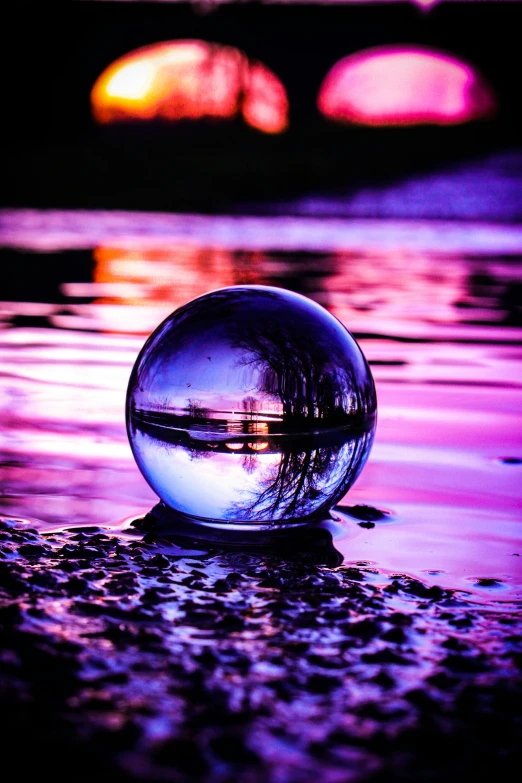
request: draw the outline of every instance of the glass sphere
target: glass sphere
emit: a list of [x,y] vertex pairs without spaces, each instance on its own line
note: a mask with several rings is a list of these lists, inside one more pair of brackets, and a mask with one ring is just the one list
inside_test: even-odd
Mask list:
[[300,295],[274,287],[238,286],[215,291],[198,298],[175,311],[149,337],[137,359],[130,378],[126,406],[128,436],[135,459],[147,482],[169,508],[192,521],[213,526],[271,528],[303,523],[328,511],[348,490],[364,466],[372,444],[376,423],[376,392],[370,369],[356,341],[340,322],[319,305]]

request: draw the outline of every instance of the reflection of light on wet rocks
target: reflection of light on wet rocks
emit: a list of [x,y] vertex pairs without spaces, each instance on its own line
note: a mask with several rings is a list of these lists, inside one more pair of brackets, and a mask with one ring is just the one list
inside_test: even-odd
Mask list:
[[370,523],[386,521],[390,520],[391,512],[383,510],[367,505],[358,505],[350,506],[343,504],[337,506],[338,509],[348,516],[361,520],[361,522]]
[[218,290],[193,301],[173,313],[153,332],[136,361],[129,384],[127,403],[128,434],[136,461],[145,478],[167,506],[197,522],[252,527],[293,524],[322,515],[349,490],[364,465],[372,444],[376,420],[376,396],[372,376],[362,352],[346,328],[323,308],[306,298],[281,289],[257,286],[245,286]]
[[485,588],[498,588],[504,586],[502,580],[497,578],[483,577],[481,578],[471,578],[470,580],[475,586]]
[[3,727],[4,763],[29,725],[32,753],[15,753],[20,779],[28,772],[64,781],[77,769],[82,780],[205,782],[267,783],[282,780],[303,783],[312,781],[453,780],[447,770],[474,770],[478,751],[485,770],[506,773],[516,754],[520,696],[521,638],[516,632],[516,608],[497,603],[483,590],[484,602],[401,574],[386,575],[367,561],[329,565],[328,545],[317,562],[317,537],[327,533],[314,527],[291,530],[301,547],[230,550],[199,544],[197,550],[175,534],[165,537],[157,532],[153,518],[147,517],[121,529],[86,528],[47,532],[11,519],[0,520],[0,629],[3,641],[0,657],[0,695],[10,714]]

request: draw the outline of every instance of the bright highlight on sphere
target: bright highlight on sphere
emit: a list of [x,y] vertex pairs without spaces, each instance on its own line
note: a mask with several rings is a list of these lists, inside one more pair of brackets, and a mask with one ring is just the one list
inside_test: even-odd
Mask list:
[[127,396],[127,430],[134,457],[145,479],[166,505],[186,518],[202,524],[253,528],[300,524],[326,512],[347,492],[364,466],[372,444],[376,423],[376,393],[370,369],[356,341],[339,321],[321,307],[305,297],[281,289],[259,286],[236,286],[208,293],[176,310],[150,336],[137,359],[130,378]]
[[92,111],[97,122],[103,124],[121,121],[152,120],[174,121],[185,119],[218,118],[231,119],[240,114],[249,125],[267,133],[280,133],[288,127],[288,101],[284,86],[275,74],[262,64],[251,60],[237,48],[195,40],[166,42],[145,47],[130,53],[115,61],[100,75],[91,92]]
[[474,68],[459,60],[441,52],[410,47],[372,49],[356,53],[341,60],[330,70],[319,91],[318,108],[328,118],[336,121],[377,126],[431,124],[448,125],[461,123],[487,116],[494,110],[495,102],[491,91]]

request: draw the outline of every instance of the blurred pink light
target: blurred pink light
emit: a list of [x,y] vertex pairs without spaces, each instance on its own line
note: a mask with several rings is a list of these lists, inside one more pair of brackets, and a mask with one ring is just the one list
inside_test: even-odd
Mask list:
[[328,73],[319,91],[318,108],[328,118],[337,121],[376,126],[430,124],[448,125],[458,124],[490,115],[495,107],[495,101],[491,90],[472,66],[442,52],[412,47],[388,47],[358,52],[339,61]]

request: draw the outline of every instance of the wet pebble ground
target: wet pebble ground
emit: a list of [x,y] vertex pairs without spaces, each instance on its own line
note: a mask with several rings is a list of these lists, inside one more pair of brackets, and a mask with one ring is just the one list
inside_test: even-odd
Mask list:
[[313,783],[499,780],[521,764],[522,692],[522,643],[514,604],[498,602],[480,603],[476,596],[429,585],[406,576],[384,574],[364,563],[343,565],[326,530],[312,530],[281,549],[219,549],[163,536],[149,515],[120,531],[92,527],[47,533],[6,517],[0,523],[0,603],[3,766],[15,765],[19,780],[32,773],[43,779],[233,783]]

